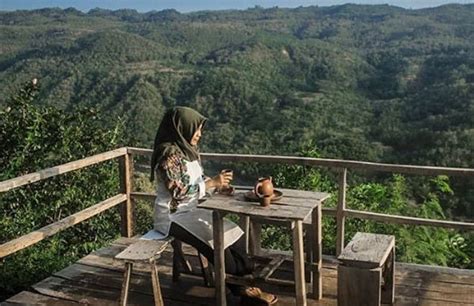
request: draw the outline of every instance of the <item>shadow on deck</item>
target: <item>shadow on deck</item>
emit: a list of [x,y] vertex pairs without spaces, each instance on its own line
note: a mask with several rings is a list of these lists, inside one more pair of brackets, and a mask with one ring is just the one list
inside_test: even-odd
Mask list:
[[[24,291],[5,301],[1,305],[29,304],[58,305],[118,305],[123,276],[124,266],[122,262],[114,260],[114,256],[124,250],[134,239],[120,238],[108,247],[99,250],[81,259],[74,264],[46,279],[36,284],[28,291]],[[474,271],[407,264],[398,263],[396,269],[396,305],[474,305]],[[173,283],[171,275],[172,267],[172,251],[169,247],[158,261],[161,287],[165,305],[181,306],[188,305],[215,305],[214,298],[214,289],[203,286],[203,282],[200,278],[186,275],[182,275],[179,283]],[[129,305],[153,305],[153,296],[148,265],[134,265],[134,272],[132,276],[129,300]],[[337,305],[337,264],[332,260],[325,260],[323,268],[323,298],[320,302],[308,298],[308,305]],[[295,301],[292,287],[285,287],[272,285],[264,289],[279,295],[279,305],[295,305]],[[229,305],[238,305],[238,299],[229,296]],[[197,257],[190,260],[193,265],[198,265]],[[283,275],[291,275],[290,271],[279,271]],[[185,252],[192,254],[190,249],[185,248]]]

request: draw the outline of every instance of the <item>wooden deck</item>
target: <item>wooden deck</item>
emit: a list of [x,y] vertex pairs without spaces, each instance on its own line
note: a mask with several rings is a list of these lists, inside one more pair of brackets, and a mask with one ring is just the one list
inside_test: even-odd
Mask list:
[[[108,247],[99,250],[83,258],[74,264],[38,283],[29,290],[20,293],[1,303],[1,305],[35,304],[50,305],[117,305],[120,293],[124,268],[123,263],[114,260],[114,256],[123,250],[134,240],[126,238],[120,238]],[[474,271],[405,264],[397,264],[396,271],[396,305],[474,305]],[[214,289],[205,287],[201,279],[193,276],[182,276],[178,283],[173,283],[171,278],[172,256],[170,247],[158,261],[161,286],[165,305],[181,306],[188,305],[214,305]],[[150,267],[143,265],[136,265],[132,276],[129,301],[130,305],[153,305],[153,297],[150,277],[148,271]],[[323,277],[323,300],[317,302],[308,298],[309,305],[336,305],[337,264],[328,256],[324,262]],[[279,295],[279,305],[296,305],[292,287],[271,286],[264,289]],[[279,271],[282,276],[291,276],[291,271]],[[232,297],[231,305],[238,305],[238,299]],[[197,265],[196,258],[192,258],[192,265]],[[187,254],[192,254],[191,249],[185,248]],[[287,265],[291,269],[291,264]]]

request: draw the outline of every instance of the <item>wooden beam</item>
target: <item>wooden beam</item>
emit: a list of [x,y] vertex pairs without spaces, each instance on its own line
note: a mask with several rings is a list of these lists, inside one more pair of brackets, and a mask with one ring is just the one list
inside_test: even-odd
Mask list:
[[127,199],[121,206],[121,235],[124,237],[133,237],[134,219],[134,203],[131,198],[132,183],[133,171],[133,160],[132,155],[128,153],[121,157],[119,161],[120,183],[120,192],[126,194]]
[[92,165],[124,155],[126,152],[126,147],[99,154],[82,159],[57,166],[49,168],[36,172],[7,180],[0,182],[0,192],[5,192],[15,188],[52,177]]
[[38,230],[34,231],[15,239],[0,245],[0,258],[2,258],[34,244],[63,230],[81,222],[94,216],[108,209],[126,201],[127,198],[125,194],[119,194],[108,199],[58,221],[43,227]]
[[336,256],[339,256],[344,248],[345,219],[346,200],[347,178],[347,169],[343,168],[339,175],[338,194],[338,204],[336,213],[337,223],[336,251]]
[[[464,230],[474,230],[474,223],[455,221],[439,220],[419,218],[385,214],[346,209],[345,208],[344,216],[346,217],[364,219],[385,222],[400,224],[407,224],[425,226],[439,227]],[[138,192],[132,192],[131,194],[132,198],[142,200],[153,202],[156,196],[154,193]],[[337,217],[337,209],[329,207],[322,207],[323,217],[326,216]],[[270,224],[279,225],[283,223],[279,221],[271,222],[266,221]]]
[[[439,167],[431,166],[406,165],[400,164],[389,164],[369,162],[349,160],[328,159],[304,157],[284,156],[255,155],[241,154],[204,153],[203,153],[201,153],[201,158],[205,160],[233,162],[250,162],[269,163],[292,164],[311,166],[317,166],[333,168],[343,168],[387,172],[424,175],[438,175],[461,176],[474,177],[474,169],[470,168]],[[139,155],[152,156],[152,149],[132,148],[128,147],[128,152]]]
[[219,306],[226,306],[226,295],[225,276],[224,247],[224,238],[223,217],[219,211],[212,211],[213,221],[213,225],[214,259],[215,277],[216,297],[216,304]]

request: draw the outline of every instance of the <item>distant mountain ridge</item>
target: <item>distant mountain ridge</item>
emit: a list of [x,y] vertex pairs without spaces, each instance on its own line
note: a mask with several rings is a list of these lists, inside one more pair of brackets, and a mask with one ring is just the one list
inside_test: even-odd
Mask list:
[[474,5],[448,5],[428,9],[410,10],[387,5],[346,5],[326,7],[279,8],[197,12],[184,14],[171,10],[142,13],[127,9],[114,11],[97,9],[84,13],[75,9],[45,9],[29,11],[0,12],[0,105],[26,80],[37,76],[42,84],[41,102],[70,110],[79,105],[100,107],[110,115],[110,121],[122,117],[131,131],[131,144],[150,146],[157,125],[164,109],[176,104],[192,105],[211,118],[208,141],[202,145],[209,150],[285,154],[296,154],[303,146],[314,145],[325,156],[329,157],[452,166],[473,166],[474,131],[473,78]]

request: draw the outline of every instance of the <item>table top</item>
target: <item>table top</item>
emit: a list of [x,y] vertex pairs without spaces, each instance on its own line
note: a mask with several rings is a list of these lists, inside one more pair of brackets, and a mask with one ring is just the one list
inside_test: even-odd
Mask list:
[[303,220],[311,214],[312,210],[322,203],[326,199],[330,196],[329,193],[275,188],[283,193],[283,197],[279,200],[271,203],[269,207],[263,207],[257,202],[246,201],[243,194],[251,189],[236,189],[234,196],[216,194],[202,202],[198,207],[208,209],[229,213],[234,213],[257,217],[264,217],[276,219],[291,220]]

